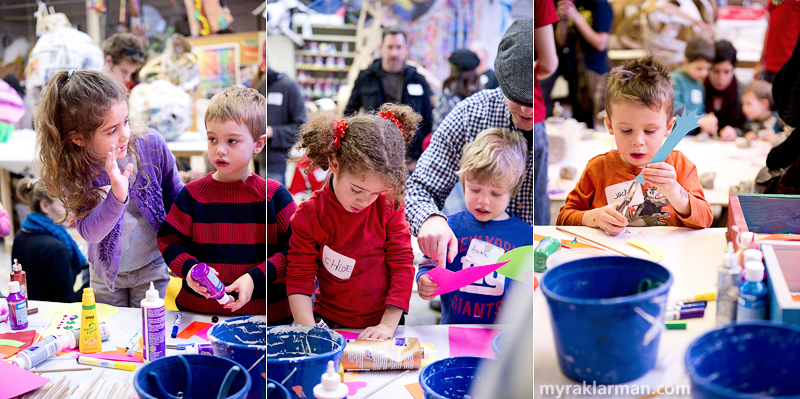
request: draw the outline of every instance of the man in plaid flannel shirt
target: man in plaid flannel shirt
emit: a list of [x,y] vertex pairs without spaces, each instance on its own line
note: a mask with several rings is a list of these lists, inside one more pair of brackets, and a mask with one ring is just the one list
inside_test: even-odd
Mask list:
[[452,262],[457,252],[457,240],[441,210],[447,197],[458,179],[455,173],[458,169],[463,147],[474,140],[478,133],[489,128],[505,128],[525,136],[528,143],[528,156],[526,162],[526,171],[520,191],[510,202],[507,211],[532,225],[534,221],[534,186],[533,127],[534,123],[533,98],[533,19],[515,21],[507,31],[499,45],[495,68],[500,88],[480,91],[460,102],[447,116],[433,134],[430,145],[421,156],[414,171],[407,181],[406,206],[406,217],[410,225],[411,234],[417,236],[421,251],[432,259],[438,259],[439,266],[444,267],[446,258]]

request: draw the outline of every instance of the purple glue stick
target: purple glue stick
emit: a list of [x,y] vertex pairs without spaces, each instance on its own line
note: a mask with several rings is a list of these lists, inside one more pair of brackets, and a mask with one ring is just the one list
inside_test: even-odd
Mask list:
[[205,288],[210,296],[210,299],[214,299],[222,305],[224,305],[233,299],[231,296],[225,293],[225,286],[205,263],[199,263],[192,267],[189,274],[194,280]]
[[665,317],[666,320],[681,320],[691,318],[700,318],[704,317],[705,308],[690,308],[692,309],[670,310],[667,311]]

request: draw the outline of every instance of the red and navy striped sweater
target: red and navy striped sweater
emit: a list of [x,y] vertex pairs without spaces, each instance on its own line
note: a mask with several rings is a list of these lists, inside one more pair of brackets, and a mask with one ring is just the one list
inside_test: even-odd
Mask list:
[[[246,273],[250,274],[254,282],[254,291],[250,301],[237,311],[234,315],[262,315],[266,313],[266,180],[253,173],[246,181],[226,182],[216,181],[210,173],[203,178],[187,184],[181,191],[158,232],[158,245],[166,262],[175,275],[184,279],[191,267],[200,262],[204,262],[219,272],[219,279],[227,286]],[[214,300],[206,299],[189,288],[185,280],[175,302],[179,308],[197,312],[226,315],[232,313]]]
[[289,240],[292,234],[290,220],[297,207],[288,189],[275,180],[267,179],[267,283],[269,284],[267,292],[267,318],[268,324],[288,323],[291,312],[286,291],[286,270],[288,263],[287,255],[289,248]]

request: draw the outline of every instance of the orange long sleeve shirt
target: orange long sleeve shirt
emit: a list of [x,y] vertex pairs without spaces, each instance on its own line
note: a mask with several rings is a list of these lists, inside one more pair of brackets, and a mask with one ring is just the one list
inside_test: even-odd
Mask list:
[[[645,184],[624,212],[630,226],[663,226],[701,228],[710,227],[713,217],[709,203],[705,200],[703,190],[699,180],[695,165],[679,151],[672,151],[665,161],[675,168],[678,183],[688,192],[691,212],[686,218],[677,213],[662,192],[650,184]],[[617,149],[591,159],[576,186],[568,196],[565,204],[560,210],[556,225],[580,226],[584,213],[589,210],[602,207],[621,200],[633,180],[642,169],[624,162]]]

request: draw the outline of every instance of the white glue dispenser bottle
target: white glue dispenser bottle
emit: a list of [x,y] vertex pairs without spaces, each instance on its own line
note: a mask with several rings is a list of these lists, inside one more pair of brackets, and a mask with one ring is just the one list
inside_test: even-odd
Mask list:
[[146,297],[141,301],[142,319],[142,348],[145,362],[149,362],[165,356],[166,352],[165,302],[164,300],[159,297],[159,292],[154,288],[154,284],[151,281],[150,288],[146,292]]
[[348,387],[341,382],[340,375],[335,370],[333,361],[328,361],[327,371],[321,376],[321,383],[316,385],[313,390],[314,399],[346,399],[349,391]]
[[736,321],[736,314],[739,291],[740,277],[742,270],[736,258],[733,248],[733,243],[729,242],[724,255],[724,260],[718,271],[718,290],[716,299],[716,325],[718,326],[731,323]]

